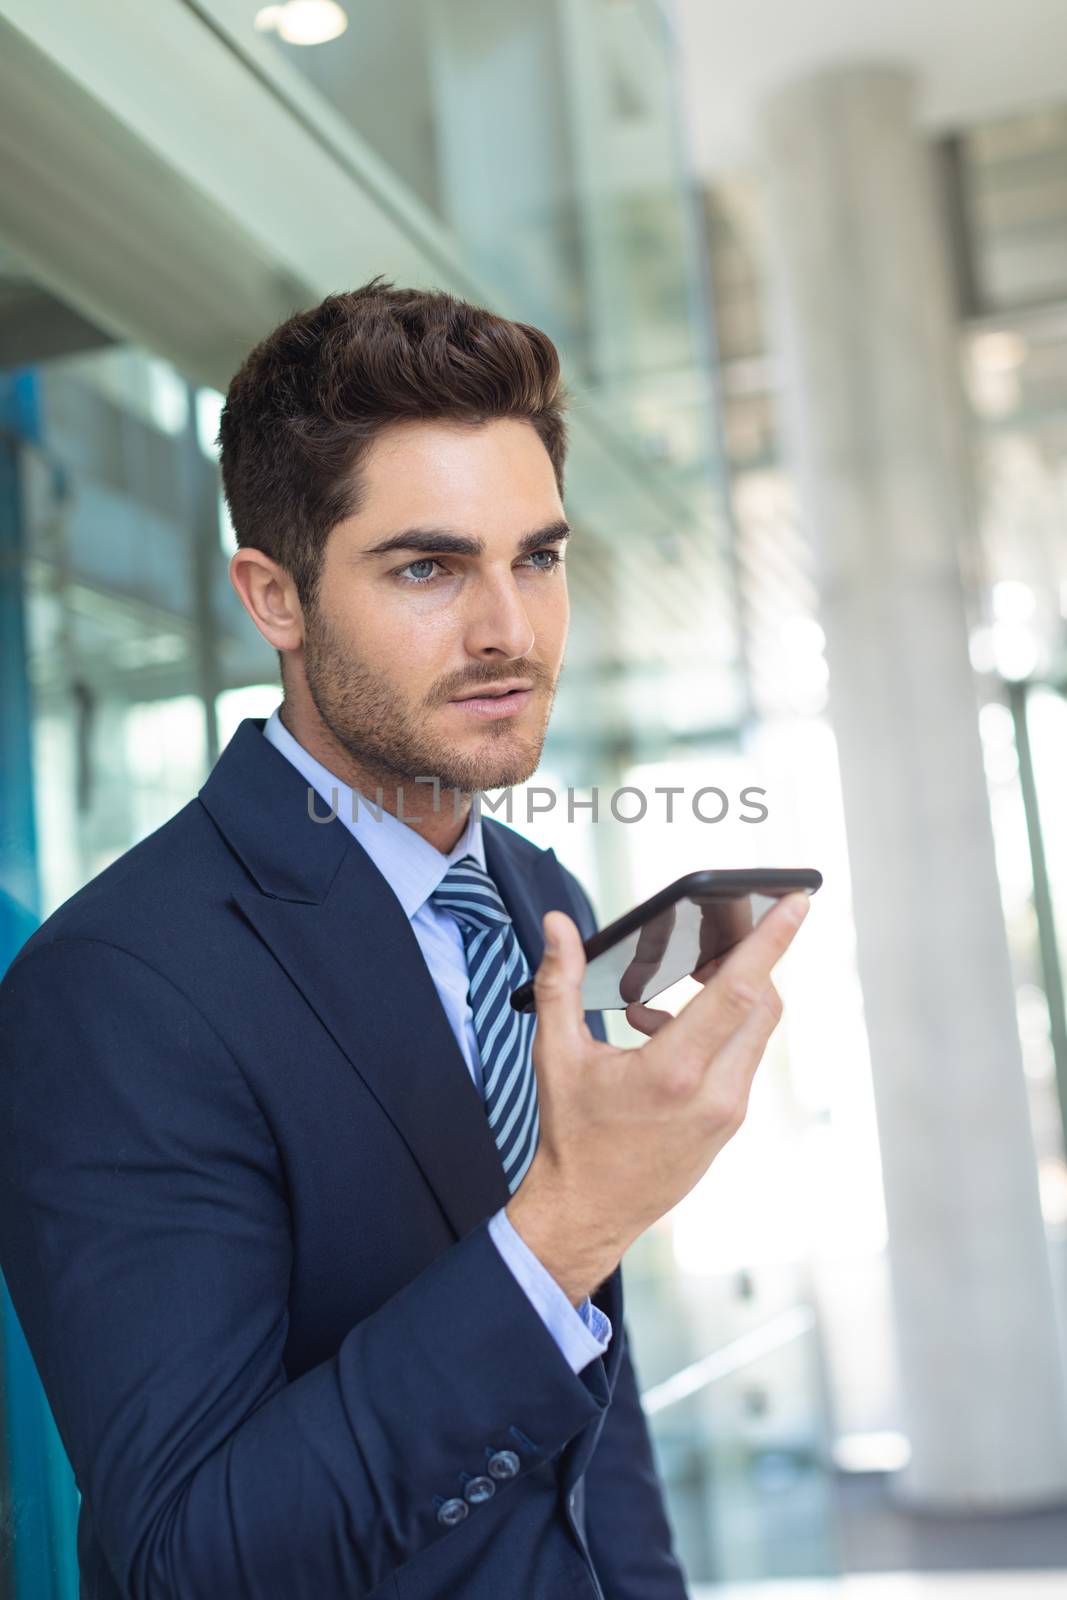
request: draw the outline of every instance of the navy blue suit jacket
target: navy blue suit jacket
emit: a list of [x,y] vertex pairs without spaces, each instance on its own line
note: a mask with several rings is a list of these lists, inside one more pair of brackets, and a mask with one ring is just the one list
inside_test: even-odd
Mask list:
[[[508,1198],[498,1150],[409,922],[389,886],[341,820],[311,822],[304,779],[262,736],[263,719],[245,719],[196,798],[72,897],[28,939],[0,985],[0,1263],[82,1493],[78,1540],[82,1600],[681,1600],[685,1600],[626,1342],[619,1268],[593,1294],[616,1331],[607,1352],[575,1375],[487,1233],[487,1220]],[[553,854],[484,816],[485,855],[533,970],[541,960],[541,914],[563,908],[588,936],[596,924],[586,893]],[[495,1456],[512,1472],[453,1526],[437,1516]]]

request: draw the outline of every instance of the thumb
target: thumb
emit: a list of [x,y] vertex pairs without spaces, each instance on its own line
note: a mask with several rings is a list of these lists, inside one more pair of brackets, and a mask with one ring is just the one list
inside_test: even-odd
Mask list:
[[560,1046],[577,1043],[581,1037],[584,1021],[581,999],[581,987],[587,964],[580,932],[573,920],[563,911],[550,911],[542,917],[542,928],[545,944],[542,960],[533,979],[537,1019],[537,1035],[544,1044]]

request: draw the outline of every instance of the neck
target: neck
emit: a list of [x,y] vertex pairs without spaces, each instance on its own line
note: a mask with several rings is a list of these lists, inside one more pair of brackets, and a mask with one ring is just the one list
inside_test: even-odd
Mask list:
[[315,714],[304,716],[287,696],[279,709],[279,717],[286,729],[316,761],[364,798],[376,810],[380,806],[421,836],[443,854],[449,853],[466,828],[472,802],[470,793],[422,781],[415,782],[389,770],[380,770],[354,760]]

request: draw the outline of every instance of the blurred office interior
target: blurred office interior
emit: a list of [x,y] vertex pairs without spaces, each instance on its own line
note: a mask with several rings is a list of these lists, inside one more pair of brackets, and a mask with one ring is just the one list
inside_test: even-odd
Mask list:
[[[941,0],[938,6],[769,0],[404,0],[259,6],[252,0],[0,0],[0,970],[40,919],[193,796],[242,717],[268,715],[280,698],[276,661],[227,581],[231,541],[213,445],[223,391],[248,347],[294,310],[382,273],[396,283],[443,287],[545,328],[559,344],[573,399],[568,487],[572,636],[537,787],[564,798],[532,814],[516,790],[513,823],[581,875],[603,922],[694,866],[813,864],[826,880],[780,979],[787,1012],[760,1069],[745,1126],[689,1197],[634,1245],[626,1264],[628,1323],[671,1516],[694,1594],[1038,1596],[1067,1579],[1067,1164],[1067,1021],[1067,14],[1059,0]],[[0,1600],[74,1600],[77,1489],[6,1294],[0,1425]],[[766,821],[745,822],[738,798],[747,785],[765,790]],[[668,824],[664,790],[684,795]]]

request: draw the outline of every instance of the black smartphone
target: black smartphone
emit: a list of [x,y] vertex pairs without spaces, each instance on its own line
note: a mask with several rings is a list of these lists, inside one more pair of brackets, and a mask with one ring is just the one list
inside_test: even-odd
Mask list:
[[[581,992],[583,1010],[623,1009],[633,1001],[646,1002],[727,951],[745,936],[775,900],[795,891],[815,892],[823,882],[821,873],[811,867],[694,870],[594,934],[584,944],[587,966]],[[532,979],[511,994],[511,1005],[526,1013],[535,1009]]]

